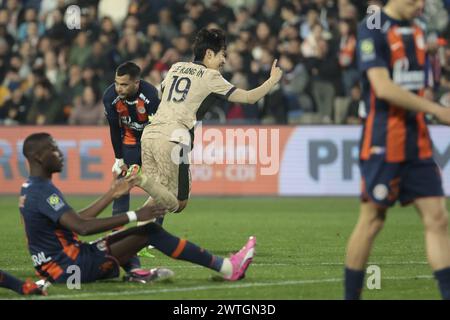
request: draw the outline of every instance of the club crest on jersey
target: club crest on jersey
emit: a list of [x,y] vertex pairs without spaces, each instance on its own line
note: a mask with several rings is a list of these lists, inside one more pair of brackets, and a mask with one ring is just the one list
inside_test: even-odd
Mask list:
[[143,114],[147,111],[146,110],[144,107],[138,107],[137,109],[138,113]]

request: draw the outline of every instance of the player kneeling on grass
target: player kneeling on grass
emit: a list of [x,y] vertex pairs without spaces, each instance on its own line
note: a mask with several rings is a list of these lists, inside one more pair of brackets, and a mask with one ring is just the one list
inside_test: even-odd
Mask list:
[[[51,282],[64,283],[71,275],[68,271],[69,266],[77,265],[80,269],[81,282],[92,282],[97,280],[118,277],[119,267],[128,262],[131,257],[144,247],[151,245],[163,253],[175,259],[185,260],[220,272],[226,280],[234,281],[242,279],[253,257],[256,239],[252,236],[241,250],[229,258],[216,256],[188,241],[172,235],[166,231],[156,222],[118,232],[90,244],[79,241],[77,234],[85,236],[108,231],[133,221],[147,221],[162,216],[167,209],[157,205],[146,205],[136,211],[132,211],[106,218],[96,218],[113,200],[126,193],[135,185],[132,179],[114,179],[109,191],[88,207],[76,213],[67,203],[62,194],[51,181],[53,173],[61,172],[63,165],[63,155],[53,138],[48,133],[37,133],[29,136],[24,141],[23,152],[29,164],[30,176],[27,182],[23,184],[21,192],[20,209],[24,221],[29,250],[37,273]],[[173,276],[172,270],[158,268],[152,270],[139,279],[145,282]]]

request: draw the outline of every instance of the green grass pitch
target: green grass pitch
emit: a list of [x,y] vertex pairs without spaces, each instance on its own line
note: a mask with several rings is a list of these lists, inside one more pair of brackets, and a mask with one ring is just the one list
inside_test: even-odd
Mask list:
[[[232,283],[212,280],[213,271],[182,261],[173,260],[154,250],[156,258],[142,258],[143,267],[165,266],[173,269],[176,275],[173,281],[167,283],[141,284],[124,283],[120,279],[92,284],[82,284],[80,290],[70,290],[64,285],[50,286],[48,299],[269,299],[342,299],[342,277],[346,242],[356,221],[358,213],[358,199],[354,198],[192,198],[186,210],[180,214],[167,215],[164,225],[169,232],[188,239],[216,254],[226,255],[241,248],[249,235],[256,235],[258,240],[256,256],[244,280]],[[412,207],[405,208],[395,207],[388,215],[387,224],[378,239],[369,262],[381,267],[381,289],[364,290],[363,299],[439,299],[438,289],[425,258],[422,226],[418,216]],[[18,197],[0,196],[0,268],[22,278],[32,277],[36,279],[26,247],[25,238],[17,207]],[[89,204],[94,197],[67,197],[73,208],[79,209]],[[10,291],[0,288],[0,299],[16,299],[21,297]],[[135,197],[132,202],[135,208],[142,202],[143,198]],[[101,216],[110,215],[109,208]]]

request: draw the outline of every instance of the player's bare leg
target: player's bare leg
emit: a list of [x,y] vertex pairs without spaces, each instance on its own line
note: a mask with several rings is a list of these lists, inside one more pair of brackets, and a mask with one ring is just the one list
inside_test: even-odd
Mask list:
[[450,240],[448,232],[448,214],[444,197],[429,197],[415,200],[414,204],[422,219],[425,230],[425,236],[426,250],[429,263],[434,272],[434,275],[438,283],[442,298],[449,300],[450,298]]
[[423,198],[417,199],[414,203],[416,208],[420,215],[424,225],[425,231],[425,236],[426,248],[428,260],[433,270],[439,270],[450,266],[450,240],[448,232],[448,213],[445,204],[445,197],[431,197],[429,198]]
[[370,254],[376,235],[380,232],[383,227],[386,215],[386,210],[378,207],[374,204],[370,202],[361,204],[359,219],[348,242],[346,259],[345,264],[345,299],[359,299],[363,284],[365,272],[364,270]]
[[366,203],[361,203],[360,214],[357,224],[354,229],[347,246],[346,266],[351,269],[358,270],[364,269],[368,259],[374,241],[376,236],[383,227],[386,215],[386,210],[380,209],[372,203],[368,202]]

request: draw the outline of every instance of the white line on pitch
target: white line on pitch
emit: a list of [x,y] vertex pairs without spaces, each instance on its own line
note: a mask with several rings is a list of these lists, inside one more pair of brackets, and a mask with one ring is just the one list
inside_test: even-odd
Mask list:
[[[145,295],[163,293],[183,292],[202,291],[217,289],[219,290],[224,289],[235,289],[256,287],[273,286],[299,285],[308,284],[329,283],[342,282],[343,278],[331,278],[327,279],[305,280],[296,280],[277,282],[259,282],[239,284],[229,284],[205,286],[178,288],[157,289],[149,290],[132,290],[117,292],[104,292],[100,291],[75,294],[65,294],[51,295],[47,297],[37,297],[34,299],[66,299],[64,298],[73,299],[95,296],[116,296],[118,297],[134,295]],[[426,279],[431,279],[434,277],[430,275],[419,275],[412,277],[384,277],[385,280],[403,280]]]
[[[342,262],[323,262],[319,263],[253,263],[252,267],[288,266],[292,267],[299,266],[297,267],[308,266],[316,266],[320,265],[327,266],[342,266],[345,264]],[[425,261],[401,261],[397,262],[389,261],[384,262],[369,262],[368,265],[376,264],[377,265],[426,265],[429,263]],[[205,268],[198,265],[185,265],[187,266],[179,265],[167,265],[161,264],[161,265],[169,268],[178,269],[190,269]],[[8,271],[34,271],[27,268],[22,268],[14,267],[12,268],[3,268],[3,270]]]

